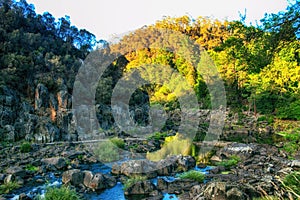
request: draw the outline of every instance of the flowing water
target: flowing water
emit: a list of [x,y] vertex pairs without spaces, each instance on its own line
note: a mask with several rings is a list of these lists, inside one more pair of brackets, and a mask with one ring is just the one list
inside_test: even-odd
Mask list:
[[[47,187],[58,187],[62,185],[62,183],[61,178],[58,178],[53,175],[53,173],[49,173],[47,177],[48,183],[40,186],[25,187],[18,190],[17,194],[12,195],[12,196],[11,200],[18,200],[21,193],[25,193],[26,194],[30,197],[32,198],[38,195],[42,197],[44,196]],[[123,189],[123,185],[120,181],[113,187],[105,190],[98,194],[96,193],[87,194],[84,196],[88,199],[93,200],[126,200]],[[90,170],[95,173],[99,173],[98,172],[106,174],[110,173],[111,167],[108,165],[95,164],[90,166],[89,170]],[[161,176],[151,179],[151,180],[154,185],[157,185],[157,182],[158,178],[163,178],[167,181],[171,182],[175,180],[176,176],[175,177],[171,176]],[[163,193],[164,197],[163,200],[176,200],[178,199],[175,194],[173,194]],[[214,167],[208,166],[205,168],[201,168],[195,167],[195,170],[199,171],[205,174],[206,174]]]

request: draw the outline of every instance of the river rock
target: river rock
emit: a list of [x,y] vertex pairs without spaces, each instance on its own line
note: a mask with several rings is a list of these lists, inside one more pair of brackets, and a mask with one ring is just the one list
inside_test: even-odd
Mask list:
[[93,174],[92,172],[88,171],[84,171],[84,182],[83,182],[86,187],[91,189],[94,191],[96,191],[108,188],[115,186],[117,182],[115,178],[111,176],[105,174],[99,173]]
[[125,195],[148,195],[154,191],[156,190],[156,186],[149,180],[144,180],[146,181],[140,181],[136,183],[125,189],[125,192],[124,190]]
[[62,182],[65,184],[70,184],[74,186],[79,186],[83,184],[84,177],[84,173],[79,170],[80,169],[73,169],[71,170],[65,171],[62,175]]
[[56,169],[61,170],[65,168],[67,166],[66,163],[65,159],[60,157],[55,157],[51,158],[48,158],[42,159],[42,163],[45,163],[43,164],[54,166]]
[[176,193],[178,194],[183,192],[184,191],[188,191],[194,186],[198,184],[198,182],[193,180],[185,179],[176,179],[172,181],[169,181],[164,178],[158,178],[157,187],[160,190],[164,192],[171,193]]
[[157,176],[156,167],[155,163],[148,160],[130,160],[132,161],[128,161],[121,164],[121,174],[125,175],[129,177],[136,175],[146,176],[149,178],[153,178]]
[[10,174],[16,177],[18,176],[23,178],[24,177],[26,176],[26,171],[24,170],[20,167],[14,166],[16,167],[9,167],[6,171],[7,174]]
[[196,166],[196,162],[194,158],[191,156],[180,156],[177,161],[178,165],[178,167],[184,171],[187,171],[195,167]]

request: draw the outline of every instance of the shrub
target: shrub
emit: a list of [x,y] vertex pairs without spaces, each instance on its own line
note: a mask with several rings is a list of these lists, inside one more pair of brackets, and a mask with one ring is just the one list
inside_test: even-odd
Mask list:
[[31,151],[32,148],[30,143],[26,142],[24,142],[20,147],[20,151],[23,153],[27,153]]
[[123,189],[125,190],[132,186],[133,185],[140,181],[144,181],[147,180],[147,177],[143,176],[135,176],[133,177],[132,177],[128,179],[125,181]]
[[296,120],[300,120],[300,100],[298,100],[291,103],[289,103],[282,107],[278,109],[278,110],[277,114],[278,118],[283,119],[289,119]]
[[154,133],[147,138],[149,140],[153,140],[151,139],[156,140],[161,140],[167,137],[169,135],[165,132],[160,133],[162,132],[156,132]]
[[283,181],[283,183],[284,187],[290,192],[291,192],[296,195],[298,195],[298,198],[300,198],[300,171],[295,171],[297,172],[291,172],[293,173],[286,175]]
[[38,171],[39,168],[30,164],[29,164],[27,165],[26,166],[26,170],[34,172]]
[[201,183],[203,182],[205,178],[204,174],[198,171],[192,170],[190,171],[188,171],[183,173],[179,175],[179,178],[184,179],[190,179],[198,182]]
[[111,162],[119,159],[119,154],[118,149],[113,143],[109,141],[104,141],[106,142],[102,142],[98,143],[98,144],[95,149],[94,152],[102,162]]
[[5,194],[9,193],[14,190],[20,187],[18,183],[13,181],[14,182],[3,183],[5,184],[0,185],[0,194]]
[[181,134],[178,133],[174,136],[170,136],[165,138],[165,141],[161,149],[157,151],[149,153],[148,151],[147,154],[147,159],[154,161],[158,161],[165,158],[170,155],[180,155],[178,154],[185,155],[190,155],[192,148],[192,142],[188,139],[181,135]]
[[63,187],[65,186],[58,188],[48,188],[45,194],[45,200],[79,200],[81,199],[78,195],[75,190],[68,188],[70,187]]
[[112,138],[111,137],[110,141],[119,148],[124,149],[125,145],[125,143],[123,139],[116,137]]
[[292,155],[300,150],[300,131],[298,130],[293,130],[293,131],[289,133],[287,132],[281,132],[277,134],[280,135],[284,137],[285,141],[283,148],[290,156],[294,156]]
[[217,165],[222,166],[223,166],[227,169],[231,168],[233,166],[237,165],[240,160],[241,160],[240,157],[234,155],[232,156],[227,160],[222,161],[217,163]]

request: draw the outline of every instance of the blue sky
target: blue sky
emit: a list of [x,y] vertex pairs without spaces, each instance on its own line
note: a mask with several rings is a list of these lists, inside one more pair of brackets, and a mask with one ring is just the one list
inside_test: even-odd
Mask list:
[[239,19],[239,12],[243,13],[247,8],[247,23],[252,22],[253,24],[263,18],[265,13],[277,13],[283,10],[287,7],[287,0],[205,0],[147,0],[111,0],[107,1],[99,0],[27,0],[27,2],[35,5],[36,12],[40,14],[46,11],[50,12],[56,18],[62,17],[66,15],[70,16],[72,24],[79,28],[84,28],[96,35],[97,39],[108,39],[122,33],[134,30],[143,26],[155,23],[155,21],[160,20],[164,16],[178,17],[184,15],[188,15],[194,18],[201,16],[207,16],[216,18],[221,20],[226,19],[230,20]]

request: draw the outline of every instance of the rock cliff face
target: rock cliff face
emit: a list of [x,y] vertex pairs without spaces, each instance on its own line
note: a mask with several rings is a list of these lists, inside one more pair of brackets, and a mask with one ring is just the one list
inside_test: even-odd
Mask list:
[[[80,113],[80,121],[76,122],[74,114],[72,111],[72,95],[69,93],[66,85],[62,83],[58,90],[54,91],[49,89],[42,83],[36,85],[34,99],[24,98],[15,91],[5,86],[0,89],[0,140],[5,141],[17,141],[23,139],[40,143],[44,143],[56,141],[71,141],[78,140],[98,138],[105,133],[93,133],[92,131],[95,129],[94,124],[98,120],[100,127],[106,129],[111,127],[115,128],[115,121],[112,114],[112,110],[123,110],[120,108],[105,106],[99,104],[95,105],[97,119],[91,117],[90,111],[87,107],[82,106],[76,111]],[[248,142],[255,142],[259,135],[271,136],[273,132],[273,128],[266,122],[259,122],[253,114],[245,113],[241,116],[233,114],[227,109],[224,128],[220,139],[225,140],[236,140],[240,141],[244,139]],[[214,121],[212,113],[208,110],[201,110],[191,117],[191,120],[200,121],[199,132],[197,136],[200,138],[207,133],[210,123]],[[155,112],[154,115],[163,115],[171,123],[165,124],[168,129],[177,130],[181,115],[180,110],[175,110],[170,112],[161,114]],[[91,135],[86,137],[84,132],[89,130],[91,129]],[[128,119],[120,113],[118,115],[124,119]],[[153,129],[153,132],[160,131]],[[146,111],[144,115],[149,115]],[[130,123],[136,123],[131,120]],[[143,131],[141,128],[139,131]]]
[[7,87],[3,87],[0,93],[0,115],[1,119],[0,130],[0,140],[7,141],[15,141],[23,139],[40,143],[50,142],[62,140],[77,140],[77,133],[71,109],[71,96],[68,92],[66,87],[62,87],[62,89],[56,93],[50,93],[46,86],[42,84],[38,84],[35,90],[35,96],[34,103],[29,102],[29,100],[22,98],[13,90]]

